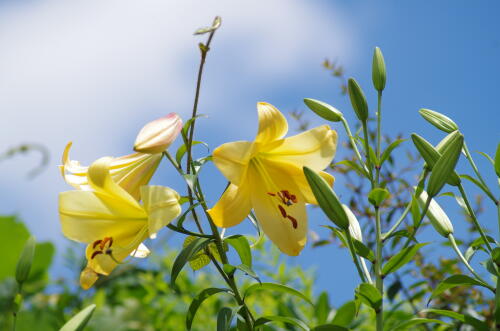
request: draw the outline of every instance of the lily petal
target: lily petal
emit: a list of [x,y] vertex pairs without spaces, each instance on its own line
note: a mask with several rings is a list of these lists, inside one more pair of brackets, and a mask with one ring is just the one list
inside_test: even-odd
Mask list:
[[335,155],[338,137],[336,131],[330,129],[329,125],[324,125],[309,130],[294,136],[283,139],[267,146],[261,150],[265,157],[271,160],[290,163],[300,168],[306,166],[316,171],[320,171],[328,167]]
[[285,136],[288,130],[288,124],[283,114],[276,108],[272,105],[268,103],[263,102],[259,102],[257,105],[259,125],[258,132],[255,141],[259,143],[269,143],[282,138],[284,136]]
[[[297,256],[305,246],[307,239],[307,217],[306,213],[305,200],[297,186],[291,181],[281,169],[265,164],[266,169],[265,173],[254,166],[249,167],[249,178],[252,184],[251,198],[253,207],[264,232],[278,247],[284,253],[291,256]],[[292,204],[281,203],[279,195],[284,191],[294,195],[295,200]]]
[[167,225],[181,213],[181,208],[179,202],[180,197],[177,192],[170,188],[162,186],[144,186],[140,188],[145,211],[146,209],[148,216],[148,226],[149,236],[151,236]]
[[238,141],[236,142],[227,143],[220,146],[213,151],[213,162],[226,178],[232,183],[238,186],[245,176],[247,167],[254,150],[254,145],[252,142],[244,141]]
[[238,224],[246,218],[250,212],[251,208],[251,199],[249,190],[247,185],[237,186],[233,184],[230,184],[217,203],[208,212],[216,225],[220,227],[225,227],[225,228],[234,226]]

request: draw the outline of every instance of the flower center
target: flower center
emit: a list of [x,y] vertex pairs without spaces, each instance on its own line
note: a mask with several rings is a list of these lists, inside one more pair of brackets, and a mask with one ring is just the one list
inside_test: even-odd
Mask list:
[[93,252],[90,259],[94,259],[97,255],[103,254],[110,255],[111,257],[112,251],[111,247],[113,243],[113,238],[111,237],[104,237],[103,239],[97,240],[93,243],[92,247],[94,251]]
[[292,194],[287,190],[281,190],[275,193],[271,192],[267,192],[267,194],[271,196],[276,198],[279,202],[278,204],[278,208],[283,218],[287,219],[291,222],[294,229],[296,229],[298,225],[297,219],[287,213],[285,207],[289,207],[298,202],[296,195]]

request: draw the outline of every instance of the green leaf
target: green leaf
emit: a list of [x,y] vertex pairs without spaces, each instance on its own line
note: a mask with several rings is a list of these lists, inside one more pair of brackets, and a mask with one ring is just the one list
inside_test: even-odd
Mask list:
[[281,284],[264,282],[259,284],[260,283],[253,284],[246,289],[244,296],[245,297],[257,291],[262,290],[276,291],[286,293],[300,298],[312,305],[313,305],[312,301],[306,296],[300,292],[294,289],[287,286]]
[[181,131],[182,136],[186,138],[190,128],[195,120],[199,118],[208,118],[208,116],[204,114],[199,114],[194,117],[190,118],[184,125]]
[[357,163],[351,160],[343,160],[336,163],[334,164],[337,165],[345,165],[349,167],[355,171],[358,175],[362,175],[365,174],[366,176],[366,173],[362,167]]
[[459,286],[470,286],[475,285],[480,286],[484,286],[483,283],[475,279],[465,275],[458,274],[449,277],[442,281],[433,291],[428,301],[429,302],[434,298],[438,296],[447,290]]
[[391,143],[383,153],[381,156],[379,163],[380,166],[389,158],[393,150],[406,140],[407,139],[397,139]]
[[490,329],[488,325],[484,322],[471,316],[466,314],[462,314],[452,311],[448,310],[434,309],[426,309],[421,312],[424,313],[433,313],[439,315],[445,316],[459,321],[465,324],[473,326],[475,331],[489,331]]
[[356,297],[368,306],[372,308],[377,312],[379,312],[382,306],[382,296],[380,292],[372,284],[366,283],[362,283],[357,287],[355,291]]
[[184,266],[195,254],[209,244],[211,238],[196,238],[190,243],[185,247],[182,250],[176,258],[173,264],[171,274],[171,278],[170,282],[171,286],[174,286],[177,277]]
[[304,174],[319,205],[328,218],[334,223],[342,229],[348,230],[349,226],[349,221],[344,209],[338,198],[328,183],[314,171],[307,167],[303,167]]
[[390,195],[389,191],[387,189],[383,188],[375,188],[369,192],[368,197],[369,202],[376,207],[379,207]]
[[356,317],[357,311],[357,306],[355,302],[356,301],[348,301],[339,308],[338,309],[331,323],[337,326],[344,327],[349,327],[349,325],[353,322],[355,317]]
[[298,327],[302,329],[303,330],[309,331],[310,329],[305,323],[295,318],[282,316],[263,316],[265,317],[258,318],[255,322],[254,326],[255,328],[259,327],[271,322],[280,322],[293,325]]
[[220,27],[221,23],[221,18],[218,16],[216,16],[212,24],[212,26],[198,29],[194,33],[194,35],[199,35],[203,34],[210,33],[216,30]]
[[483,156],[494,166],[495,164],[495,162],[491,156],[490,156],[486,153],[478,151],[477,153],[481,154]]
[[231,329],[231,324],[238,311],[242,308],[242,306],[238,306],[231,309],[227,307],[224,307],[219,311],[217,319],[217,331],[230,331]]
[[398,280],[397,280],[391,284],[388,288],[387,291],[387,295],[388,299],[392,302],[401,288],[402,288],[402,283]]
[[319,323],[326,323],[331,309],[330,307],[328,293],[324,290],[318,297],[317,301],[316,301],[314,313],[317,321]]
[[[194,254],[189,260],[190,267],[195,271],[202,268],[210,263],[210,258],[204,250],[200,250]],[[221,260],[216,244],[212,242],[208,244],[208,248],[211,254],[216,260],[220,262]],[[183,248],[187,247],[190,243],[194,241],[197,237],[193,236],[187,236],[183,244]]]
[[74,316],[66,323],[61,327],[60,331],[82,331],[90,319],[96,307],[96,305],[95,304],[91,304],[78,313]]
[[375,260],[375,256],[373,251],[369,248],[362,242],[352,237],[353,241],[355,250],[358,255],[368,260],[373,263]]
[[385,276],[397,270],[413,259],[413,258],[420,248],[428,244],[429,243],[422,243],[420,244],[416,244],[405,248],[401,251],[395,255],[390,258],[387,263],[383,266],[382,270],[382,274]]
[[22,285],[28,278],[33,263],[35,251],[36,244],[36,240],[34,236],[30,236],[26,242],[17,263],[16,270],[16,280],[19,285]]
[[500,142],[497,147],[496,153],[495,154],[495,158],[494,165],[495,171],[498,177],[500,178]]
[[[182,144],[178,149],[175,157],[178,164],[180,164],[184,155],[186,154],[187,148],[186,144]],[[204,143],[206,142],[198,141],[194,141],[192,142],[192,146],[194,146],[200,144],[201,144],[206,147],[208,151],[210,150],[208,144]]]
[[468,180],[474,184],[478,187],[484,192],[489,195],[490,194],[488,188],[482,183],[478,180],[468,175],[464,174],[459,176],[461,177],[459,178],[463,178]]
[[384,90],[386,82],[386,68],[384,58],[382,53],[379,47],[375,47],[372,63],[372,81],[374,86],[377,91],[381,92]]
[[247,275],[255,279],[256,280],[260,283],[261,283],[260,279],[257,274],[253,271],[253,269],[248,266],[244,264],[237,265],[235,266],[228,264],[224,264],[223,267],[224,271],[228,274],[235,273],[233,272],[237,269],[243,272]]
[[252,255],[249,243],[246,237],[242,235],[234,235],[224,239],[224,241],[235,249],[239,256],[242,263],[252,268]]
[[313,328],[312,331],[349,331],[349,329],[345,327],[337,325],[331,324],[323,324],[325,325],[320,325]]
[[231,293],[230,289],[222,288],[208,288],[201,291],[192,301],[188,309],[186,317],[186,326],[187,330],[190,330],[195,316],[199,308],[203,302],[208,298],[215,294],[223,292],[227,293]]
[[305,98],[303,101],[309,109],[310,109],[319,116],[326,120],[334,122],[338,122],[342,120],[343,114],[338,110],[332,106],[324,102],[315,99]]
[[427,187],[427,193],[432,197],[436,196],[445,184],[450,175],[454,173],[454,169],[458,161],[462,148],[464,139],[462,134],[458,131],[456,131],[451,135],[455,135],[449,140],[453,141],[450,144],[448,149],[444,151],[444,152],[437,161],[432,170],[429,181]]
[[402,323],[391,329],[391,331],[397,331],[404,330],[417,325],[429,323],[435,323],[443,325],[450,325],[440,320],[424,318],[413,318]]
[[440,130],[449,133],[453,132],[458,130],[458,125],[448,117],[438,112],[427,109],[420,109],[419,112],[421,116],[431,124]]
[[362,122],[366,122],[368,118],[368,107],[367,103],[366,98],[361,88],[357,82],[354,78],[348,78],[348,92],[351,103],[354,110],[358,118]]

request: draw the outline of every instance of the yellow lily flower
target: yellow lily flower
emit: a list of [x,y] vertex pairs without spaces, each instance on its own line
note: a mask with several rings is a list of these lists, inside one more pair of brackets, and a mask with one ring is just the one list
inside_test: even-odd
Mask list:
[[98,278],[98,274],[109,275],[114,268],[129,255],[137,257],[145,257],[149,252],[142,242],[149,237],[155,234],[179,215],[181,211],[178,193],[169,188],[161,186],[141,186],[140,194],[143,204],[139,204],[137,200],[123,188],[116,183],[112,177],[113,158],[105,157],[94,162],[88,169],[88,183],[90,190],[78,190],[63,192],[59,194],[59,211],[63,234],[71,240],[87,243],[86,256],[88,262],[87,266],[81,274],[80,281],[82,288],[87,289],[91,287]]
[[[273,106],[260,101],[257,105],[259,124],[258,132],[254,142],[240,141],[223,144],[213,151],[213,162],[228,180],[230,184],[218,202],[209,212],[216,225],[222,227],[229,227],[239,224],[253,208],[264,232],[279,248],[283,253],[293,256],[298,255],[305,245],[307,238],[307,226],[306,203],[317,204],[313,194],[302,171],[302,167],[306,166],[316,171],[324,170],[331,162],[336,152],[337,140],[337,133],[327,125],[320,126],[291,137],[283,138],[288,130],[288,124],[283,114]],[[325,172],[321,172],[322,177],[333,186],[334,177]]]
[[[140,194],[140,187],[147,184],[156,170],[162,158],[162,153],[152,154],[134,153],[124,156],[113,158],[110,165],[110,174],[114,181],[134,197],[138,201]],[[83,166],[77,161],[69,159],[69,151],[72,145],[70,141],[67,145],[63,153],[62,162],[60,169],[63,177],[68,184],[78,189],[85,190],[89,190],[90,186],[87,178],[88,166]]]

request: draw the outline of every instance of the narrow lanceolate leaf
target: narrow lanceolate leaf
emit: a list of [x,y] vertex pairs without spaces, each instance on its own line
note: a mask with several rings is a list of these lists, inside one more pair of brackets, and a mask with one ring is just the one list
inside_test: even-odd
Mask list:
[[300,298],[312,305],[313,305],[312,301],[306,296],[300,292],[292,288],[288,287],[287,286],[275,283],[257,283],[250,286],[249,286],[245,292],[245,297],[252,294],[253,293],[260,290],[264,290],[275,291],[289,294]]
[[252,256],[250,246],[248,241],[246,237],[241,235],[234,235],[224,239],[224,241],[235,249],[239,256],[242,263],[252,268]]
[[338,122],[342,120],[343,114],[338,110],[332,106],[324,102],[315,99],[305,98],[303,101],[309,109],[310,109],[319,116],[326,120],[334,122]]
[[384,151],[381,156],[379,163],[380,166],[389,158],[393,150],[406,140],[407,139],[400,139],[393,141]]
[[338,198],[326,181],[314,171],[307,167],[304,167],[303,170],[310,187],[319,205],[328,218],[334,223],[342,229],[348,230],[349,226],[349,221],[344,209]]
[[369,248],[362,242],[354,238],[353,239],[354,247],[357,255],[358,255],[368,260],[373,263],[375,260],[375,256],[373,251]]
[[438,112],[427,109],[420,109],[419,112],[423,118],[438,129],[448,133],[458,130],[458,126],[448,117]]
[[84,329],[91,317],[97,305],[93,304],[85,308],[70,319],[67,323],[63,325],[60,331],[80,331]]
[[333,324],[322,324],[324,325],[319,325],[310,330],[313,331],[349,331],[351,330],[345,327]]
[[457,274],[459,275],[454,275],[447,278],[440,283],[434,290],[431,295],[428,301],[429,302],[434,298],[438,296],[444,292],[452,288],[459,286],[471,286],[475,285],[480,286],[484,286],[483,283],[475,279],[465,275]]
[[383,188],[375,188],[369,192],[368,199],[371,204],[376,207],[379,207],[390,195],[389,191],[387,189]]
[[395,255],[391,257],[387,263],[383,266],[382,270],[382,274],[385,276],[397,270],[402,267],[410,261],[411,261],[420,248],[428,244],[429,243],[420,243],[422,244],[417,244],[407,247]]
[[212,24],[212,26],[198,29],[194,33],[194,35],[199,35],[208,33],[212,32],[216,30],[220,27],[221,23],[221,19],[218,15],[214,20]]
[[[426,163],[425,164],[426,169],[432,170],[434,166],[442,154],[431,144],[426,140],[420,136],[414,133],[411,136],[413,142],[415,146]],[[454,171],[447,179],[447,183],[454,186],[458,186],[460,182],[460,179],[457,173]]]
[[500,178],[500,143],[499,143],[496,151],[494,163],[495,171],[498,177]]
[[17,263],[16,270],[16,279],[17,283],[21,285],[25,281],[27,280],[32,266],[35,252],[36,240],[34,236],[30,236],[26,242]]
[[231,328],[231,324],[238,311],[240,310],[242,306],[238,306],[232,309],[231,309],[227,307],[223,307],[219,312],[217,318],[217,331],[229,331]]
[[362,283],[355,289],[356,297],[364,303],[375,310],[376,312],[380,311],[382,304],[382,296],[380,292],[372,284],[366,283]]
[[427,189],[427,193],[432,197],[436,196],[440,191],[445,184],[448,178],[454,171],[454,169],[458,161],[462,148],[464,139],[462,134],[458,131],[453,133],[454,137],[450,138],[452,141],[449,146],[444,152],[438,160],[432,170],[428,184]]
[[209,238],[196,238],[187,246],[181,251],[174,261],[171,273],[171,281],[170,279],[171,286],[173,286],[180,272],[187,262],[199,251],[208,245],[211,239]]
[[237,270],[238,269],[243,272],[247,275],[253,278],[259,282],[260,283],[261,283],[260,279],[253,269],[247,265],[243,264],[238,265],[234,266]]
[[[178,164],[180,164],[184,155],[186,154],[187,148],[185,144],[181,145],[177,150],[175,158]],[[193,141],[192,143],[192,147],[193,146],[201,144],[206,147],[209,152],[209,146],[205,142],[199,141]]]
[[386,68],[384,58],[382,53],[379,47],[375,47],[372,64],[372,78],[373,84],[376,90],[380,92],[384,90],[386,82]]
[[332,321],[332,324],[342,327],[348,327],[353,321],[356,316],[357,312],[357,306],[355,302],[356,301],[349,301],[347,302],[337,309],[336,313]]
[[490,329],[488,325],[484,322],[478,319],[466,314],[462,314],[452,311],[448,310],[434,309],[425,309],[420,313],[431,313],[452,318],[464,324],[468,325],[473,326],[475,331],[489,331]]
[[349,78],[348,83],[348,92],[351,103],[354,110],[358,118],[362,122],[366,122],[368,118],[368,107],[366,99],[364,94],[361,88],[354,78]]
[[186,326],[187,330],[190,330],[195,316],[197,312],[203,301],[215,294],[223,292],[227,293],[231,293],[230,289],[222,288],[207,288],[200,292],[192,301],[188,309],[186,317]]
[[449,325],[449,324],[440,320],[435,319],[421,318],[414,318],[409,320],[408,320],[399,324],[395,327],[390,330],[393,331],[400,331],[409,329],[411,327],[422,324],[433,323],[444,325]]
[[310,329],[305,323],[295,318],[283,316],[263,316],[265,317],[258,318],[255,322],[254,327],[256,328],[272,322],[280,322],[288,324],[299,327],[303,330],[309,331]]

